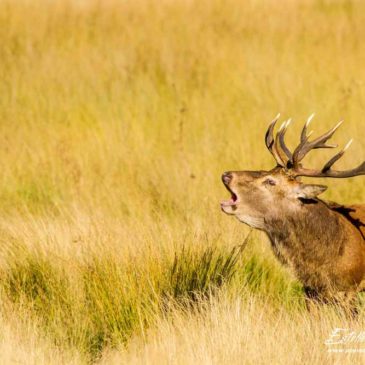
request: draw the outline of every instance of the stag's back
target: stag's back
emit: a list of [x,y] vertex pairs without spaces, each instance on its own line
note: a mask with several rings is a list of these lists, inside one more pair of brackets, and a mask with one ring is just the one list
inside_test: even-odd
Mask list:
[[365,204],[359,204],[347,206],[342,205],[332,202],[327,202],[328,207],[333,210],[341,214],[355,226],[361,233],[365,242]]
[[360,230],[365,242],[365,205],[351,205],[353,206],[349,206],[350,210],[349,215],[353,224]]

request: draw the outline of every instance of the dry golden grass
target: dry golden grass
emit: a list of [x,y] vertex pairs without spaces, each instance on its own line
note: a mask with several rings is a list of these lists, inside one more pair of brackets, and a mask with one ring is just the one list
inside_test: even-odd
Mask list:
[[[244,301],[236,298],[215,300],[204,305],[203,314],[182,313],[181,310],[176,311],[170,320],[161,320],[156,328],[147,334],[150,340],[146,341],[137,340],[131,344],[128,350],[122,348],[111,351],[106,351],[103,358],[98,364],[102,365],[117,364],[248,364],[276,364],[280,365],[293,364],[358,364],[363,363],[363,353],[348,354],[328,353],[324,342],[335,327],[348,328],[358,332],[363,330],[361,323],[353,322],[336,314],[332,310],[322,311],[311,316],[296,312],[291,313],[281,308],[273,308],[272,304],[266,300],[251,297]],[[363,348],[358,344],[347,347],[354,349]]]
[[[362,355],[328,354],[323,343],[334,326],[348,326],[356,330],[365,329],[363,317],[351,324],[331,310],[321,308],[314,318],[304,310],[300,285],[274,261],[264,235],[252,231],[246,251],[237,256],[233,250],[250,233],[247,227],[220,213],[219,202],[227,194],[219,179],[224,170],[270,168],[274,163],[264,147],[263,137],[268,121],[280,111],[284,118],[293,117],[293,126],[287,135],[293,147],[304,119],[313,112],[318,113],[312,124],[318,134],[343,117],[346,123],[335,138],[342,144],[353,137],[355,142],[338,167],[352,167],[364,160],[365,150],[363,110],[365,106],[364,66],[365,6],[361,1],[210,1],[141,1],[0,1],[0,214],[0,256],[1,326],[5,329],[0,344],[1,363],[169,363],[331,363],[352,364],[362,359]],[[331,187],[324,197],[344,203],[365,201],[363,178],[325,182]],[[317,167],[330,155],[313,152],[306,163]]]

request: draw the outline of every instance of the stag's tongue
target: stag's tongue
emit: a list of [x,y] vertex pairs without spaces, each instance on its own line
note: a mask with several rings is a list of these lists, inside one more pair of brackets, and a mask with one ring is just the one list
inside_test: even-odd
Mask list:
[[230,200],[225,200],[221,202],[221,205],[224,206],[230,206],[235,205],[237,200],[237,196],[234,194],[232,194],[232,196]]

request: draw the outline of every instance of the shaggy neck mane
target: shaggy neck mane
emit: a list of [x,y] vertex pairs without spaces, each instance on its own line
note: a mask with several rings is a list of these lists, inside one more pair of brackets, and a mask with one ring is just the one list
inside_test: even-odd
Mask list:
[[282,216],[267,221],[266,230],[274,249],[278,249],[283,256],[287,256],[285,261],[301,260],[304,262],[313,261],[318,262],[331,260],[332,256],[337,255],[343,250],[343,245],[345,241],[345,232],[340,222],[343,218],[341,213],[331,207],[323,201],[319,200],[303,200],[301,209],[297,212],[293,213],[288,216]]

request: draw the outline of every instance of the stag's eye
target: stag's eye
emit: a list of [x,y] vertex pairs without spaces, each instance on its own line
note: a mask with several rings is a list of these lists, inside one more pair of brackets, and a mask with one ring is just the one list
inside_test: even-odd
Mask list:
[[263,183],[266,185],[274,186],[276,185],[276,181],[270,178],[266,179]]

